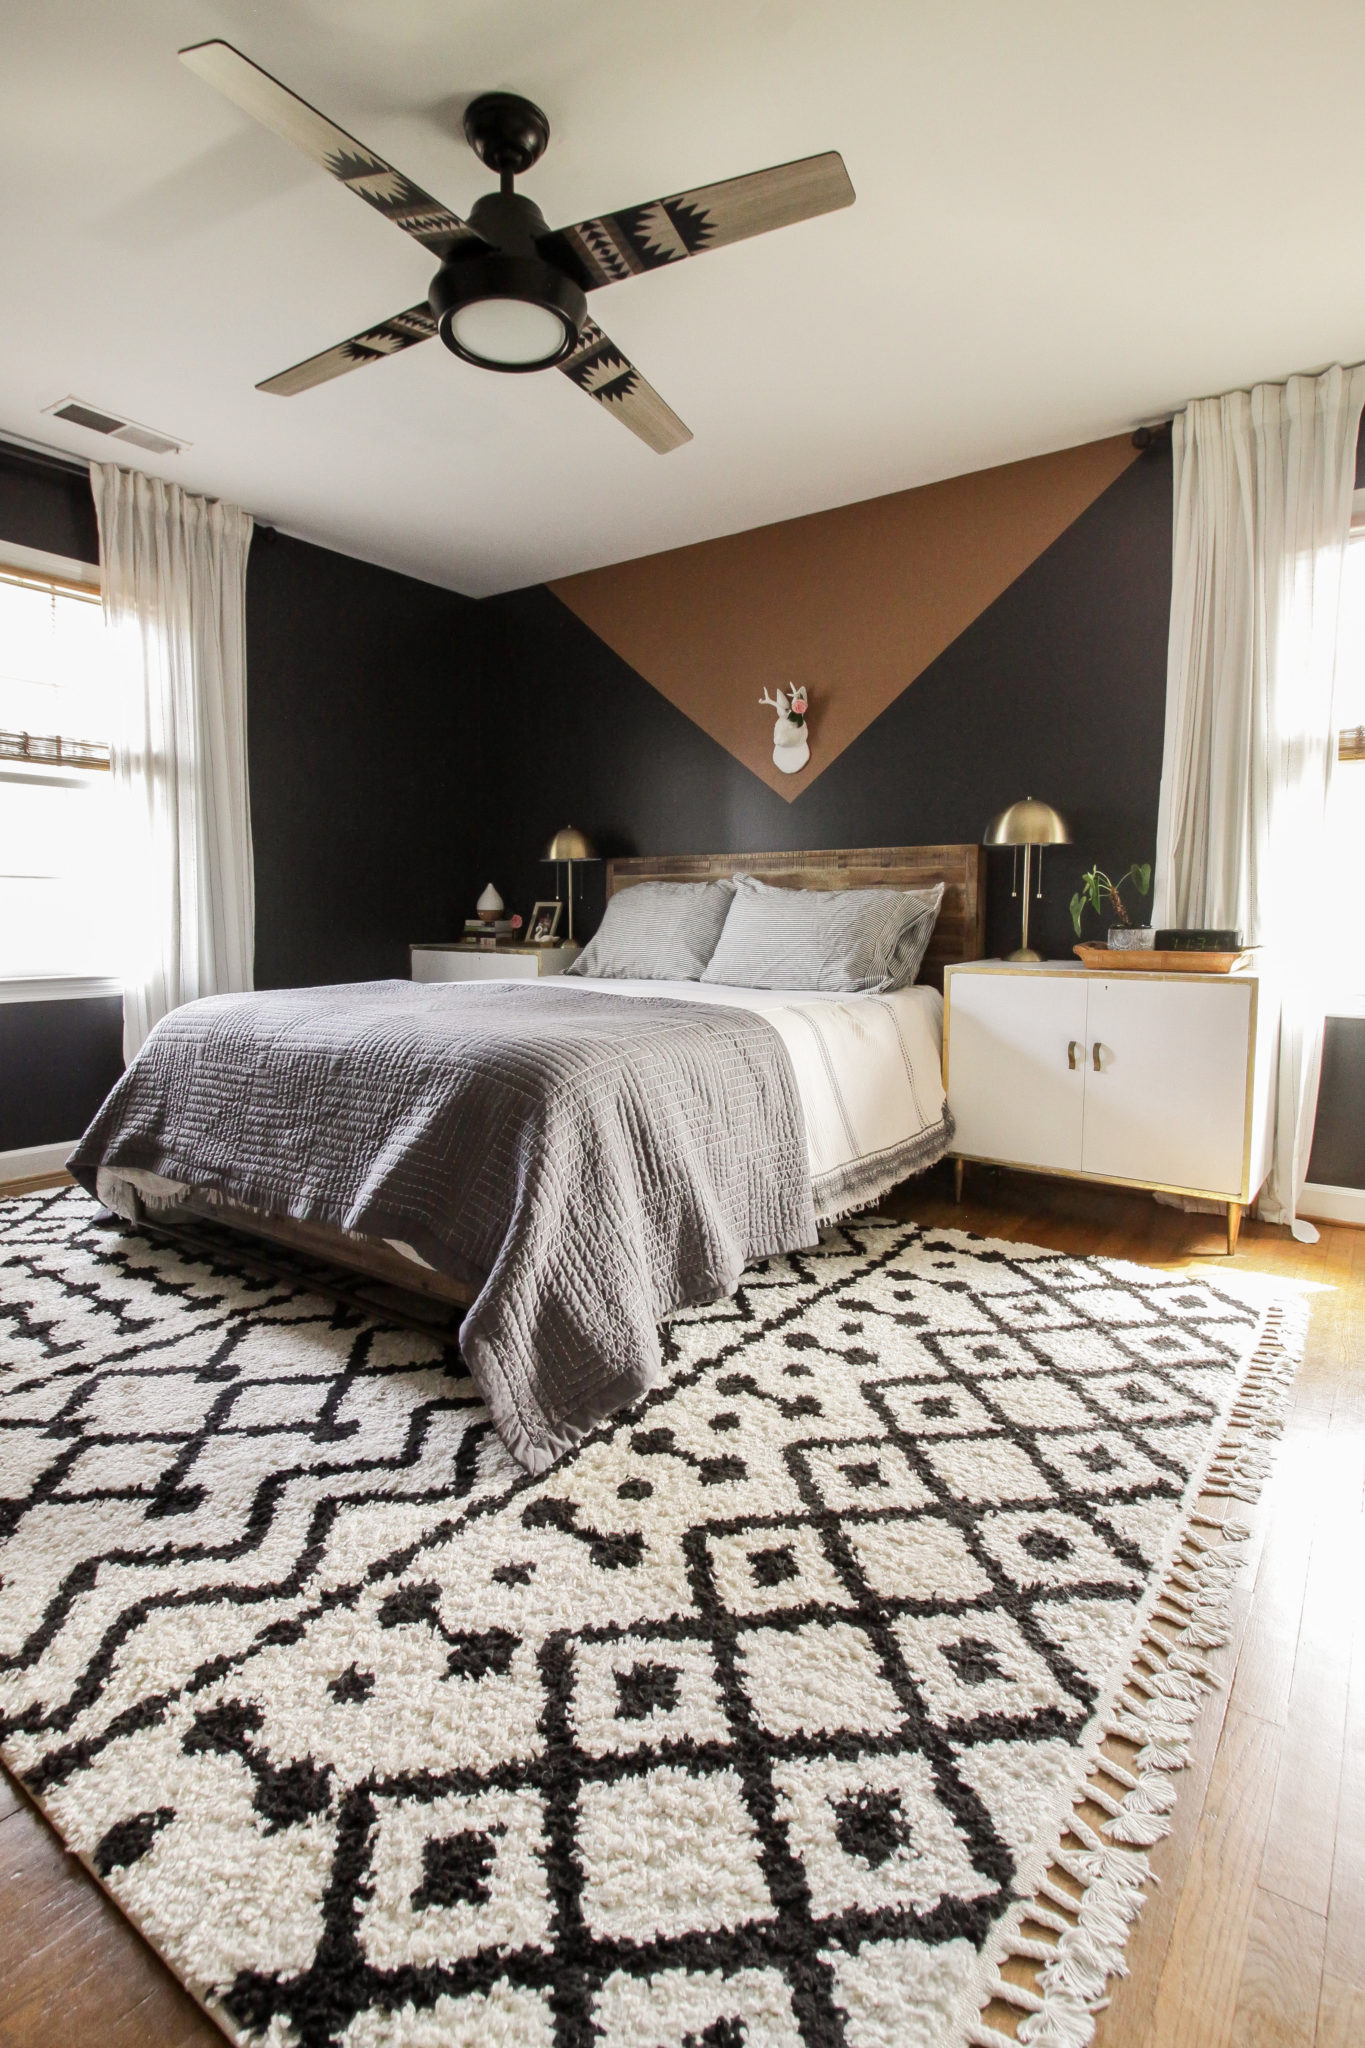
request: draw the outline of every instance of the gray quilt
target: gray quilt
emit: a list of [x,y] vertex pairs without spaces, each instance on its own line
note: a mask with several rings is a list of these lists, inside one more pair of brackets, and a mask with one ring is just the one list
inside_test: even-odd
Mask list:
[[751,1012],[537,985],[384,982],[209,998],[180,1008],[161,1021],[76,1148],[70,1170],[93,1193],[98,1169],[139,1168],[261,1210],[407,1243],[437,1270],[479,1289],[461,1327],[461,1350],[505,1444],[528,1470],[542,1471],[589,1426],[649,1388],[661,1369],[658,1322],[677,1308],[730,1294],[747,1262],[817,1241],[803,1119],[788,1055],[775,1030]]

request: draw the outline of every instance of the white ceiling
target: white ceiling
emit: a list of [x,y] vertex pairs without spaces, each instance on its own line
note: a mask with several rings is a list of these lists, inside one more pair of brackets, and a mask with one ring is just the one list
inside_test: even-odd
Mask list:
[[[115,453],[329,546],[481,595],[1117,432],[1195,395],[1365,354],[1365,177],[1361,177],[1365,7],[1352,0],[628,0],[7,0],[1,101],[0,428],[88,457],[112,446],[41,411],[70,392],[192,442],[177,458]],[[691,445],[659,458],[555,373],[503,378],[465,366],[434,341],[290,400],[256,393],[255,382],[423,297],[432,263],[421,249],[177,64],[179,46],[222,35],[461,212],[492,182],[460,138],[462,106],[476,90],[513,87],[541,103],[553,124],[550,152],[524,184],[553,224],[833,147],[842,151],[859,197],[854,208],[594,293],[591,311],[695,431]]]

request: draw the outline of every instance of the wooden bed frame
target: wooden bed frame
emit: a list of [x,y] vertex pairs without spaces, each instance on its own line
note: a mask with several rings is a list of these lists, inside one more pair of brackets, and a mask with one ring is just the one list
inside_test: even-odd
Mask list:
[[[944,883],[944,901],[918,978],[942,991],[944,966],[983,958],[985,935],[985,855],[981,845],[961,845],[719,855],[672,855],[616,859],[606,862],[606,895],[646,881],[695,882],[726,878],[737,872],[750,873],[775,886],[815,889],[891,888],[921,889]],[[335,1265],[381,1291],[374,1305],[383,1308],[389,1288],[434,1304],[469,1305],[474,1291],[407,1259],[382,1241],[353,1236],[325,1226],[262,1215],[193,1193],[175,1210],[149,1219],[154,1228],[173,1230],[176,1215],[200,1219],[296,1254]]]

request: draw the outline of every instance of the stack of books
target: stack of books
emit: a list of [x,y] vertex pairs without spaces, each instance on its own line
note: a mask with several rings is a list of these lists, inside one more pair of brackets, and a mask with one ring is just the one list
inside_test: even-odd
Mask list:
[[497,946],[497,942],[507,942],[522,935],[522,926],[514,926],[511,918],[493,918],[490,923],[486,918],[466,918],[465,923],[465,941],[482,946]]

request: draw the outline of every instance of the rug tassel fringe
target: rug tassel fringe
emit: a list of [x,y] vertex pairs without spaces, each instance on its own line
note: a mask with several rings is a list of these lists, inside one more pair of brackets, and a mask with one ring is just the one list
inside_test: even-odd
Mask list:
[[[1125,1682],[1101,1733],[1138,1746],[1130,1767],[1099,1753],[1082,1796],[1109,1816],[1099,1833],[1075,1811],[1067,1831],[1083,1848],[1058,1852],[1053,1864],[1081,1887],[1078,1897],[1045,1878],[1025,1909],[1025,1920],[1055,1935],[1054,1942],[1016,1936],[1007,1952],[1040,1963],[1034,1990],[996,1975],[992,1996],[1021,2014],[1013,2038],[979,2017],[966,2036],[974,2048],[1009,2048],[1012,2038],[1029,2048],[1089,2048],[1111,1978],[1127,1974],[1124,1949],[1153,1877],[1146,1851],[1170,1832],[1178,1792],[1172,1777],[1189,1764],[1192,1726],[1209,1692],[1223,1683],[1201,1653],[1223,1647],[1230,1638],[1231,1594],[1253,1534],[1246,1522],[1232,1516],[1222,1523],[1198,1509],[1192,1515]],[[1306,1331],[1307,1308],[1298,1302],[1270,1307],[1221,1444],[1209,1462],[1200,1498],[1256,1501],[1272,1465],[1271,1441],[1280,1435]],[[1123,1791],[1122,1799],[1105,1790],[1104,1780]]]

